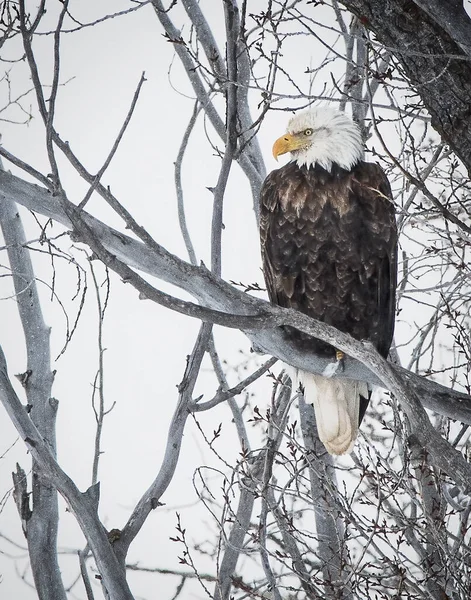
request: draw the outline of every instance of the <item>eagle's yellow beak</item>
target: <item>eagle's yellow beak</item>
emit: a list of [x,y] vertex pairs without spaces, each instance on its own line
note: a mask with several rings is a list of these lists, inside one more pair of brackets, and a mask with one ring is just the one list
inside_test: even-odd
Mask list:
[[306,144],[306,140],[299,136],[287,133],[276,140],[273,146],[272,152],[275,159],[278,160],[278,156],[301,148]]

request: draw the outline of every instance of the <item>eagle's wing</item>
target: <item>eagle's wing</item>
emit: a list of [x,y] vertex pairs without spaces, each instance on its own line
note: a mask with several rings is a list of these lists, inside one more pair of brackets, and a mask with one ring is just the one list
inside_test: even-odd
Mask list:
[[260,235],[262,259],[264,277],[269,298],[274,303],[285,307],[287,302],[283,302],[283,298],[278,298],[275,282],[277,281],[279,275],[277,265],[272,261],[273,254],[270,250],[272,243],[272,227],[273,213],[279,202],[279,196],[278,171],[273,171],[267,176],[262,187],[260,197]]
[[366,275],[371,274],[371,283],[376,286],[376,307],[374,321],[369,337],[383,357],[387,357],[394,333],[396,288],[397,284],[397,231],[395,213],[390,184],[382,168],[377,163],[361,163],[354,173],[352,180],[351,193],[359,199],[367,217],[365,221],[369,229],[368,236],[368,245],[363,246],[361,260]]
[[[260,229],[264,274],[270,300],[281,306],[294,308],[330,324],[358,339],[370,339],[383,356],[387,356],[392,339],[394,327],[397,256],[397,235],[394,210],[389,183],[383,170],[376,164],[360,163],[350,172],[339,170],[328,173],[320,169],[302,169],[292,163],[268,175],[261,192]],[[339,454],[350,451],[369,399],[369,394],[365,384],[348,380],[328,379],[296,370],[291,374],[294,385],[303,384],[306,401],[314,403],[319,434],[329,452]],[[286,332],[300,348],[308,348],[324,356],[334,356],[332,346],[294,330]]]
[[262,187],[260,198],[260,233],[263,270],[268,294],[271,301],[279,306],[296,308],[310,314],[299,304],[299,300],[306,296],[305,274],[299,264],[307,262],[307,256],[304,248],[295,241],[300,232],[294,217],[295,213],[290,211],[291,217],[286,218],[286,214],[282,207],[292,203],[294,198],[303,203],[311,191],[304,176],[297,167],[295,163],[290,163],[284,167],[269,174]]

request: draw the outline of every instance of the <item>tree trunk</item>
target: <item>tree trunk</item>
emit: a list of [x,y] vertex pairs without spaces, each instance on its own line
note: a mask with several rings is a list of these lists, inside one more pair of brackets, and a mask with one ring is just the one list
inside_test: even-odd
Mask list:
[[410,83],[421,98],[425,107],[430,113],[433,127],[462,161],[471,176],[471,22],[459,0],[442,1],[434,0],[341,0],[343,5],[357,16],[365,27],[373,32],[378,40],[392,52],[400,62]]

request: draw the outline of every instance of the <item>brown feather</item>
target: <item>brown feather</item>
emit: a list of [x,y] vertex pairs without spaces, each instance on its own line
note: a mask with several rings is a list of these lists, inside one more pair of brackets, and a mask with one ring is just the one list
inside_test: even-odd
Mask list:
[[[383,356],[387,356],[393,336],[395,308],[397,233],[390,187],[384,172],[377,164],[361,162],[347,172],[334,164],[331,174],[321,167],[299,167],[294,161],[268,175],[261,192],[261,222],[260,229],[263,265],[268,293],[271,301],[281,306],[294,308],[308,315],[334,326],[360,340],[370,340]],[[288,336],[302,348],[308,348],[321,355],[334,358],[335,349],[327,343],[314,339],[296,330],[286,328]]]

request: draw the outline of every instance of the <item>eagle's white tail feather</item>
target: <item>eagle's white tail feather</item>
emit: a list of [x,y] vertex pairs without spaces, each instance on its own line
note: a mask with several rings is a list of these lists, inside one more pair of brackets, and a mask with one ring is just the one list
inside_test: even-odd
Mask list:
[[297,389],[299,384],[303,385],[305,401],[313,404],[319,437],[330,454],[341,455],[352,451],[358,433],[360,400],[360,394],[366,398],[369,396],[366,383],[346,379],[330,378],[290,368],[288,374],[292,377],[293,389]]

